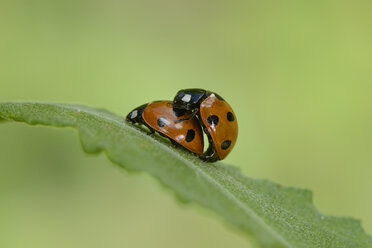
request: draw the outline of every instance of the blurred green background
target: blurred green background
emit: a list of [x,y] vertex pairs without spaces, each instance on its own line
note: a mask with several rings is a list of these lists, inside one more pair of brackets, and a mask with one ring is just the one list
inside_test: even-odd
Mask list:
[[[238,166],[248,176],[273,180],[285,185],[313,189],[315,205],[324,213],[340,216],[350,216],[360,219],[366,231],[372,234],[372,152],[372,118],[371,114],[372,68],[372,4],[371,0],[255,1],[175,1],[167,0],[151,1],[77,0],[51,1],[1,0],[0,8],[0,101],[29,100],[76,103],[107,109],[123,116],[136,106],[152,100],[169,99],[181,88],[200,87],[218,92],[232,105],[238,117],[240,128],[238,143],[225,162]],[[84,154],[74,130],[27,126],[23,124],[3,123],[0,127],[0,247],[58,248],[71,247],[111,248],[122,247],[179,247],[251,247],[248,240],[216,218],[214,214],[193,205],[183,206],[146,174],[129,174],[112,165],[102,154],[97,156]]]

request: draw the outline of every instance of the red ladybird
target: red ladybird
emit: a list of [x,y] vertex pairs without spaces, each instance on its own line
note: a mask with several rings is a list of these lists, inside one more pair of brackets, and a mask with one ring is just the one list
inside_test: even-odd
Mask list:
[[156,101],[141,106],[133,110],[127,115],[126,120],[133,123],[139,123],[145,125],[153,134],[156,130],[160,134],[170,139],[173,144],[179,144],[192,152],[199,155],[203,153],[204,146],[203,141],[203,133],[201,127],[197,118],[195,117],[182,121],[181,120],[192,113],[184,110],[177,109],[173,109],[171,101]]
[[230,105],[219,95],[213,92],[202,89],[187,89],[179,91],[174,99],[173,104],[174,109],[176,109],[193,112],[188,117],[180,120],[181,121],[192,119],[197,115],[209,140],[209,147],[206,152],[199,157],[204,161],[211,162],[224,159],[232,150],[236,142],[238,134],[238,126],[236,117]]

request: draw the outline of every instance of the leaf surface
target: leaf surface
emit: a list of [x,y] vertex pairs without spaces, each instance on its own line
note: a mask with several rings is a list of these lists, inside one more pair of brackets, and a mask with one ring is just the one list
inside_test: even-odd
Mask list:
[[176,196],[184,202],[195,202],[214,211],[224,219],[251,237],[258,243],[259,247],[272,248],[333,247],[331,248],[372,247],[372,237],[366,234],[358,221],[351,218],[342,218],[322,215],[312,204],[312,193],[306,190],[283,186],[267,180],[253,179],[245,176],[235,167],[221,163],[204,163],[186,151],[172,147],[169,142],[160,137],[150,137],[144,131],[125,122],[123,118],[107,111],[76,105],[48,103],[16,103],[0,103],[0,119],[23,122],[33,125],[38,124],[59,127],[73,127],[78,130],[83,148],[86,152],[93,153],[104,151],[113,162],[130,171],[144,171],[155,177],[166,187],[175,192]]

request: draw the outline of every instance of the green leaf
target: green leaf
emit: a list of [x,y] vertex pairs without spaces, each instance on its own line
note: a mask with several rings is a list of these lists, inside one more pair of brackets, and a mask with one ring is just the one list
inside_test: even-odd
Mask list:
[[0,118],[28,123],[33,125],[38,124],[60,127],[73,127],[78,129],[84,150],[90,153],[104,151],[113,162],[130,171],[145,171],[155,177],[165,186],[175,192],[177,197],[184,202],[195,202],[216,212],[227,221],[252,237],[263,247],[277,248],[282,247],[300,248],[305,247],[348,247],[372,247],[372,237],[366,234],[358,221],[350,218],[338,218],[321,214],[312,204],[312,196],[311,191],[282,186],[269,181],[249,178],[243,175],[237,168],[221,163],[204,163],[186,151],[174,148],[164,139],[160,137],[150,137],[142,130],[126,123],[123,118],[104,110],[75,105],[44,103],[0,103]]

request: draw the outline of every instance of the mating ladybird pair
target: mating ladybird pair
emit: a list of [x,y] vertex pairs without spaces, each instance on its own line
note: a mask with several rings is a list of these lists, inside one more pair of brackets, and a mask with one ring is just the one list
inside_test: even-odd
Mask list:
[[[219,95],[210,91],[199,89],[185,89],[178,92],[173,101],[157,101],[142,105],[129,113],[125,119],[130,122],[142,124],[149,128],[151,133],[157,132],[161,135],[169,138],[172,143],[176,145],[180,145],[197,155],[201,159],[207,162],[213,162],[224,159],[230,152],[236,143],[238,132],[238,126],[235,114],[229,104]],[[204,153],[203,130],[208,137],[209,145],[208,149]]]

